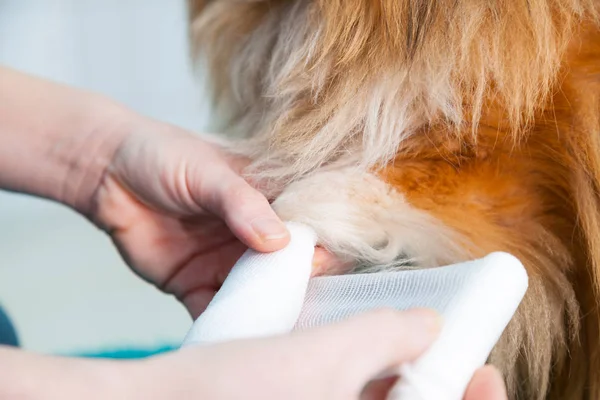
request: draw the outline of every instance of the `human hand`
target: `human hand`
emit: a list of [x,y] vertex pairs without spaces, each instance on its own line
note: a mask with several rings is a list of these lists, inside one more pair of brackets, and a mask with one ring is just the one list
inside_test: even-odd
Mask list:
[[[384,400],[394,382],[393,378],[375,380],[377,376],[389,375],[399,364],[413,360],[429,347],[439,331],[436,315],[429,311],[415,310],[401,312],[386,310],[378,310],[316,329],[268,338],[235,341],[211,346],[191,346],[166,354],[139,360],[119,360],[58,357],[38,354],[0,345],[0,398],[89,399],[200,399],[327,400]],[[502,380],[495,370],[485,367],[476,374],[463,400],[507,400]]]
[[164,291],[173,294],[184,303],[193,317],[197,317],[204,309],[224,280],[235,262],[248,247],[263,252],[279,250],[289,242],[289,234],[264,197],[238,174],[245,161],[225,156],[216,146],[171,126],[140,117],[118,129],[128,130],[94,193],[91,219],[108,232],[126,261],[135,272]]
[[[275,227],[280,223],[264,197],[239,176],[246,161],[232,158],[220,152],[217,147],[168,125],[145,121],[142,125],[144,134],[132,133],[121,144],[95,192],[93,219],[108,231],[128,263],[139,274],[162,289],[177,296],[187,307],[194,318],[202,312],[222,283],[235,262],[248,247],[261,251],[272,251],[282,248],[289,239],[285,230],[280,234],[259,234],[253,228],[251,223],[263,218],[272,220]],[[389,349],[388,358],[401,353],[406,362],[419,355],[428,344],[412,344],[413,337],[403,338],[416,332],[424,339],[423,329],[412,327],[411,317],[402,319],[401,334],[383,325],[394,317],[385,314],[362,317],[373,318],[373,322],[360,319],[308,333],[254,341],[241,341],[217,346],[190,348],[165,357],[166,363],[153,362],[149,364],[169,375],[170,365],[183,377],[187,376],[174,364],[189,365],[190,381],[197,385],[197,370],[201,365],[200,360],[214,360],[215,365],[200,369],[229,376],[228,368],[246,366],[259,381],[283,369],[280,364],[292,360],[294,368],[282,378],[280,386],[264,383],[273,390],[294,390],[295,374],[308,374],[315,382],[315,390],[325,390],[331,377],[353,377],[338,390],[356,389],[356,371],[344,372],[346,368],[356,368],[356,363],[337,361],[334,366],[323,362],[336,357],[346,361],[344,354],[352,342],[356,347],[355,357],[365,360],[379,353],[371,346],[377,335],[393,332],[395,336],[388,346],[403,344],[400,349]],[[487,366],[476,373],[464,400],[500,400],[506,398],[504,384],[497,370]],[[360,399],[376,400],[384,398],[395,381],[389,378],[372,381],[362,389]],[[314,261],[316,273],[325,268],[336,268],[336,260],[322,250],[317,252]],[[231,390],[245,386],[237,385],[214,386],[211,390]],[[366,377],[364,369],[358,384],[363,386],[377,374]],[[322,349],[335,352],[324,361]],[[299,393],[312,388],[301,385]],[[314,369],[314,365],[323,365],[324,370]],[[390,359],[380,355],[379,363]],[[242,377],[233,380],[242,382]]]
[[[249,247],[262,251],[273,251],[284,247],[289,239],[286,229],[272,233],[260,233],[258,228],[268,226],[281,227],[280,222],[263,196],[239,176],[246,160],[232,158],[221,152],[218,147],[171,126],[140,118],[136,124],[125,124],[127,132],[104,171],[90,201],[89,217],[109,233],[125,259],[135,272],[165,291],[176,295],[187,307],[194,318],[202,312],[222,283],[237,259]],[[318,348],[332,349],[331,357],[346,360],[344,354],[351,342],[357,347],[355,357],[367,360],[371,351],[377,353],[377,348],[367,346],[371,341],[381,342],[376,335],[394,331],[381,322],[360,319],[308,333],[254,341],[242,341],[216,346],[186,349],[168,356],[167,362],[148,362],[152,367],[162,371],[165,377],[174,373],[181,377],[187,376],[175,363],[193,372],[204,358],[214,359],[220,369],[207,366],[204,371],[220,371],[227,377],[226,369],[234,365],[245,366],[263,380],[265,374],[278,373],[284,360],[294,360],[293,374],[306,374],[316,380],[317,390],[329,380],[328,376],[337,376],[355,364],[338,361],[335,365],[340,370],[335,374],[331,363],[319,364],[324,353]],[[464,400],[498,400],[506,398],[503,381],[494,368],[486,367],[475,374]],[[419,332],[422,337],[428,336],[403,318],[403,332],[394,337],[394,344],[402,343],[402,349],[390,349],[390,357],[401,352],[408,362],[429,345],[411,344],[410,338],[404,339],[403,335]],[[384,398],[394,379],[382,379],[370,382],[361,393],[360,398],[372,400]],[[336,260],[318,248],[314,261],[316,274],[326,268],[336,268]],[[188,381],[197,387],[198,374],[194,374]],[[275,221],[268,224],[252,224],[264,220]],[[289,390],[282,386],[274,386],[272,390]],[[355,387],[348,380],[342,388]],[[391,360],[380,354],[379,362]],[[348,370],[348,376],[356,377],[358,373]],[[326,370],[314,369],[314,365],[323,365]],[[256,369],[264,360],[270,361],[263,367]],[[385,316],[363,318],[392,318],[390,313]],[[189,393],[183,384],[181,394]],[[308,389],[303,384],[298,393]],[[245,358],[253,361],[245,365]],[[292,383],[284,378],[281,383]],[[167,366],[172,362],[173,372]],[[218,385],[210,389],[221,390]]]
[[[416,358],[432,343],[439,331],[439,323],[434,313],[424,310],[402,312],[378,310],[335,324],[303,332],[263,339],[243,340],[209,346],[191,346],[170,354],[150,359],[136,372],[146,382],[141,390],[148,390],[139,398],[162,398],[259,399],[362,400],[384,400],[396,378],[375,379],[380,375]],[[495,370],[487,367],[476,373],[464,400],[506,400],[503,381]]]
[[[245,160],[225,155],[217,146],[172,126],[126,113],[127,123],[117,125],[116,132],[107,134],[124,136],[93,192],[90,217],[94,222],[108,232],[129,266],[138,274],[164,291],[173,294],[184,303],[194,318],[203,311],[223,282],[236,261],[248,247],[263,252],[277,251],[289,242],[289,234],[270,206],[268,200],[240,176]],[[316,266],[331,259],[324,251],[317,249],[314,261]]]

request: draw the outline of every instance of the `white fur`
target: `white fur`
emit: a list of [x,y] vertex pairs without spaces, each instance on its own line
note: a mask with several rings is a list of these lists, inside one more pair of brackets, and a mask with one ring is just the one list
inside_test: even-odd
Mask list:
[[[332,73],[333,61],[321,55],[317,46],[325,27],[311,23],[309,3],[298,1],[284,7],[274,9],[255,30],[238,43],[229,63],[228,74],[231,92],[219,109],[223,114],[233,118],[235,123],[228,132],[232,137],[247,138],[235,143],[230,150],[253,159],[252,173],[255,179],[270,179],[283,187],[285,183],[305,176],[325,165],[356,165],[366,171],[389,162],[394,156],[399,145],[417,129],[440,114],[447,120],[459,124],[462,120],[461,97],[451,85],[451,65],[434,67],[427,65],[395,65],[392,70],[357,76],[351,75],[338,86],[335,102],[320,105],[310,125],[302,128],[304,137],[296,137],[284,145],[274,145],[274,139],[281,134],[281,124],[296,112],[296,103],[306,98],[307,91],[312,97],[315,105],[319,104],[318,97],[325,90]],[[194,22],[194,30],[200,32],[212,19],[212,12],[218,13],[220,8],[215,6]],[[423,76],[411,76],[410,69],[421,71]],[[299,79],[298,71],[312,71]]]
[[[323,172],[291,184],[272,204],[281,219],[303,223],[311,227],[317,232],[319,243],[335,254],[349,260],[355,260],[364,267],[373,268],[382,268],[410,263],[422,268],[438,266],[470,258],[461,245],[461,239],[458,234],[433,217],[410,206],[402,196],[374,175],[361,173],[351,169]],[[406,255],[406,259],[396,259],[401,254]]]

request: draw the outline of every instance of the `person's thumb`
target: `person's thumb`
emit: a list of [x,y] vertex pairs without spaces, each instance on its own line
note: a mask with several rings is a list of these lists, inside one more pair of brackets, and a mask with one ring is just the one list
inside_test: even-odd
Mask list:
[[240,176],[230,168],[224,167],[210,173],[201,186],[196,201],[204,208],[222,218],[234,234],[249,247],[262,252],[269,252],[279,250],[286,246],[289,241],[289,232],[273,210],[268,201],[260,192],[253,188]]
[[358,394],[367,383],[374,378],[397,368],[403,363],[412,361],[424,352],[437,337],[441,328],[440,316],[435,312],[427,309],[416,309],[402,312],[389,309],[383,309],[366,313],[346,320],[342,322],[311,331],[303,336],[304,343],[307,347],[316,346],[327,350],[328,355],[323,355],[323,359],[340,360],[339,369],[336,374],[344,377],[343,383],[350,392]]

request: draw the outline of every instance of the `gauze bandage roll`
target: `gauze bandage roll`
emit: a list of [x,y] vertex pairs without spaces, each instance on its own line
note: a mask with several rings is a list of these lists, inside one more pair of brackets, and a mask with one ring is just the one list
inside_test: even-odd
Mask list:
[[290,332],[294,326],[302,308],[312,268],[316,235],[311,229],[302,225],[289,223],[288,228],[291,235],[290,243],[283,249],[277,252],[266,254],[248,250],[238,261],[205,311],[196,321],[184,340],[184,345],[195,343],[212,343],[247,338],[253,338]]
[[284,250],[269,254],[258,254],[249,250],[239,261],[205,312],[197,320],[184,341],[184,346],[196,343],[212,343],[236,339],[266,336],[315,327],[338,321],[365,311],[386,307],[402,310],[418,307],[432,308],[441,313],[444,323],[439,337],[427,351],[414,362],[399,366],[400,379],[388,398],[396,400],[461,400],[474,371],[484,364],[490,352],[516,310],[526,291],[528,282],[527,275],[521,263],[511,255],[504,253],[493,253],[482,259],[439,268],[324,277],[309,279],[315,240],[314,234],[309,228],[290,223],[291,243]]

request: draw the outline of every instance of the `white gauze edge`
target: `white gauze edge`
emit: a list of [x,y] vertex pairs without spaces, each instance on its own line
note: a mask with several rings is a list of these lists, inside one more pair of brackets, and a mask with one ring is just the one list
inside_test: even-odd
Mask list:
[[253,338],[291,332],[301,311],[312,268],[316,235],[309,227],[289,222],[288,227],[291,236],[290,243],[282,250],[266,254],[248,250],[237,262],[207,308],[196,321],[184,340],[184,346],[194,343],[212,343],[247,338]]
[[207,309],[196,321],[184,341],[183,346],[202,343],[207,344],[237,339],[267,336],[315,327],[339,321],[362,312],[383,307],[404,310],[417,307],[433,308],[442,315],[444,323],[440,336],[428,350],[415,361],[398,367],[401,378],[389,395],[389,399],[410,400],[461,400],[474,372],[483,364],[522,300],[528,285],[527,275],[521,263],[514,257],[505,253],[493,253],[482,259],[439,268],[416,270],[310,278],[315,240],[314,234],[308,227],[290,223],[291,243],[284,249],[275,253],[261,254],[249,251],[240,259]]

